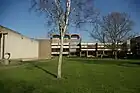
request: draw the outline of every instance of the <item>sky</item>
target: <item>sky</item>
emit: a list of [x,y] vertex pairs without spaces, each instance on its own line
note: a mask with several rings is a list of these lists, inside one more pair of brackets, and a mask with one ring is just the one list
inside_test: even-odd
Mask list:
[[[48,30],[48,26],[47,28],[45,17],[37,14],[36,12],[29,12],[30,4],[30,0],[0,0],[0,25],[1,25],[14,30],[22,34],[32,38],[43,38],[47,37]],[[95,8],[96,8],[100,11],[101,15],[106,15],[111,12],[124,12],[128,13],[131,17],[135,24],[133,30],[134,31],[138,33],[140,33],[140,12],[140,0],[95,0]],[[94,41],[87,32],[83,31],[78,31],[72,30],[69,32],[73,33],[77,33],[81,35],[83,41],[88,42],[86,41],[90,42]]]

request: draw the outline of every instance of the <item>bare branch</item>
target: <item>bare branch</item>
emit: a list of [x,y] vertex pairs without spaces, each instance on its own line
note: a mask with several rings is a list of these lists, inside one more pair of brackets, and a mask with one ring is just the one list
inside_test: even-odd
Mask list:
[[[57,28],[61,38],[60,41],[61,46],[60,49],[59,61],[58,68],[58,77],[61,78],[61,67],[62,61],[63,47],[63,43],[64,35],[68,32],[68,28],[69,24],[75,24],[75,26],[79,25],[79,29],[80,27],[84,27],[86,26],[81,26],[81,22],[83,24],[93,24],[96,20],[96,12],[93,6],[93,1],[95,0],[32,0],[32,5],[31,9],[35,9],[35,10],[43,13],[47,18],[46,19],[47,24],[48,22],[48,26],[50,26],[51,32],[53,32],[52,29]],[[51,34],[50,32],[49,34]]]

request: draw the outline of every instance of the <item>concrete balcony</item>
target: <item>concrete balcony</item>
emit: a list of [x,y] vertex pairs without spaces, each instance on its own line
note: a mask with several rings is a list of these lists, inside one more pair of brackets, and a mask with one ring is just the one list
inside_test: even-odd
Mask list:
[[[80,49],[83,51],[96,51],[96,49],[88,49],[84,48],[86,49]],[[97,51],[112,51],[112,49],[97,49]],[[118,51],[121,51],[123,49],[118,49]]]
[[63,43],[64,42],[65,43],[69,43],[70,42],[69,39],[64,39]]
[[[112,49],[97,49],[97,51],[112,51]],[[83,51],[96,51],[96,49],[80,49]]]
[[50,41],[53,43],[59,43],[60,41],[60,39],[56,38],[55,38]]
[[87,46],[81,46],[81,48],[87,48]]
[[80,49],[83,51],[95,51],[97,49]]
[[70,48],[80,48],[80,46],[70,46]]
[[98,48],[104,48],[104,45],[100,46],[102,45],[98,46]]
[[76,49],[70,49],[70,52],[76,52]]
[[[51,54],[60,54],[60,52],[51,52]],[[63,54],[69,54],[69,52],[63,52]]]
[[112,51],[112,49],[98,49],[98,51]]
[[59,45],[59,43],[51,43],[51,45]]
[[80,42],[80,39],[70,39],[70,42]]
[[[51,45],[60,45],[60,43],[51,43]],[[69,43],[65,43],[62,45],[69,45]]]
[[[51,46],[51,48],[60,48],[60,46]],[[69,46],[63,46],[63,48],[69,48]]]
[[95,45],[97,43],[81,43],[81,45],[84,45],[82,46],[87,45]]

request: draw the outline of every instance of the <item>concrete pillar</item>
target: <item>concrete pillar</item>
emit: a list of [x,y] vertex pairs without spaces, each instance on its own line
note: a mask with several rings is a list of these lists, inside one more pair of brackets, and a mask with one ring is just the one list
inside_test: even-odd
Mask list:
[[2,52],[2,59],[4,59],[5,49],[5,35],[3,33],[3,39]]
[[81,50],[80,52],[80,58],[81,56]]
[[69,43],[69,58],[70,56],[70,51],[71,53],[70,48],[71,47],[70,44],[71,40]]

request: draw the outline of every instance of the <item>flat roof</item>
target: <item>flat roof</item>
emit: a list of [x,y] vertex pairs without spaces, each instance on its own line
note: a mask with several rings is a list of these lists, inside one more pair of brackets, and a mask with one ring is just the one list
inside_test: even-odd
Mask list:
[[0,24],[0,28],[8,30],[7,32],[10,31],[14,33],[24,37],[32,40],[37,40],[35,38],[31,38],[24,35],[18,32],[11,29],[1,25]]

